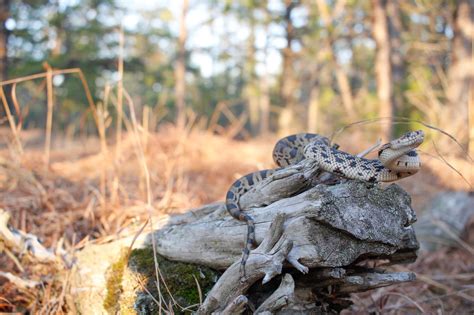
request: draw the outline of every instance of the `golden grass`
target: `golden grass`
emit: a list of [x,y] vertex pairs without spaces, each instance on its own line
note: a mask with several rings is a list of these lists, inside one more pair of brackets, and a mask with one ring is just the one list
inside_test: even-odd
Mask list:
[[[147,133],[147,147],[136,148],[137,138],[141,138],[139,129],[124,133],[117,198],[114,202],[100,203],[101,199],[109,199],[113,190],[115,171],[113,146],[105,155],[101,150],[100,140],[90,139],[88,143],[93,149],[84,150],[79,141],[70,144],[66,154],[62,149],[52,149],[50,169],[47,177],[43,172],[43,165],[39,159],[43,151],[26,148],[22,166],[8,161],[8,150],[1,151],[2,160],[0,164],[1,181],[0,206],[13,214],[13,226],[41,236],[48,246],[55,245],[63,235],[70,245],[75,237],[77,242],[87,237],[105,241],[123,233],[138,222],[144,222],[149,216],[148,209],[153,209],[154,214],[181,212],[187,209],[218,200],[222,200],[230,183],[239,176],[257,169],[272,167],[271,154],[272,144],[276,139],[259,139],[241,142],[199,130],[181,131],[167,125],[155,133]],[[473,256],[464,249],[450,249],[422,257],[411,269],[428,277],[441,274],[447,277],[459,274],[470,274],[469,260]],[[422,281],[415,285],[395,287],[381,289],[387,300],[381,307],[390,309],[396,304],[406,310],[420,309],[408,299],[414,300],[426,311],[432,310],[431,299],[439,293],[430,289],[432,285]],[[435,173],[428,166],[420,174],[400,182],[413,196],[415,209],[419,209],[437,192],[450,186],[439,177],[439,170]],[[13,305],[24,305],[25,301],[36,301],[38,307],[54,307],[57,312],[63,288],[57,283],[52,284],[46,293],[30,292],[18,294],[8,283],[3,283],[0,290]],[[452,289],[448,292],[441,290],[445,300],[458,306],[464,304],[466,300],[453,293],[462,289],[462,284],[474,280],[470,277],[456,280],[439,280]],[[17,269],[12,262],[2,257],[0,262],[14,273]],[[108,177],[105,197],[100,187],[102,173]],[[149,185],[144,178],[144,165],[148,168]],[[459,257],[455,267],[451,262],[453,254]],[[57,301],[53,306],[49,304],[52,300]],[[371,299],[367,295],[364,304]],[[381,303],[382,296],[375,301]],[[136,151],[144,152],[141,157]],[[421,290],[422,294],[413,289]],[[369,308],[375,307],[369,303]]]
[[[12,141],[6,148],[0,149],[0,207],[12,213],[12,226],[40,236],[47,246],[56,246],[64,238],[67,248],[80,248],[90,240],[105,242],[136,230],[153,215],[180,212],[207,203],[223,199],[230,184],[238,177],[254,170],[274,167],[271,157],[272,148],[277,139],[273,136],[243,142],[230,139],[242,127],[240,118],[229,116],[234,121],[228,131],[214,124],[212,129],[191,128],[196,117],[189,116],[191,123],[183,130],[164,124],[155,132],[158,114],[152,119],[149,110],[143,110],[141,122],[136,116],[134,103],[121,83],[114,87],[107,85],[104,94],[104,100],[95,106],[83,76],[79,69],[49,70],[44,73],[0,83],[0,96],[7,112],[10,131],[0,130],[0,134],[11,133]],[[51,134],[45,145],[24,145],[26,137],[34,137],[33,132],[21,130],[21,118],[17,123],[9,111],[3,89],[4,84],[17,84],[34,79],[46,79],[49,83],[55,74],[78,74],[85,89],[90,109],[97,125],[98,138],[68,140],[61,149],[54,146],[55,135]],[[441,307],[452,310],[472,308],[468,297],[473,294],[466,285],[473,281],[471,246],[467,245],[462,248],[442,250],[424,255],[409,269],[423,275],[417,283],[381,289],[360,295],[353,311],[363,313],[371,310],[395,313],[399,310],[434,312]],[[0,280],[0,311],[14,311],[24,306],[34,313],[66,313],[65,302],[67,295],[68,279],[47,280],[43,289],[20,291],[9,283]],[[426,146],[425,166],[419,174],[398,182],[412,195],[414,208],[419,211],[440,189],[469,189],[468,185],[451,169],[438,159],[432,147]],[[359,152],[376,142],[376,135],[367,135],[352,130],[338,135],[336,139],[343,149],[354,153]],[[450,164],[472,182],[472,160],[444,157]],[[23,276],[34,279],[52,273],[51,269],[25,263]],[[130,115],[124,115],[115,125],[115,144],[109,144],[112,111],[124,114],[122,98],[126,101]],[[0,264],[4,270],[18,273],[18,263],[1,255]],[[54,91],[50,85],[48,92],[48,111],[51,116],[47,130],[51,130]],[[20,108],[13,88],[13,98],[16,108]],[[217,136],[210,130],[219,132],[228,136]],[[44,144],[41,132],[37,144]],[[126,127],[126,132],[121,132],[122,124]],[[45,170],[43,160],[48,162]],[[218,109],[225,112],[226,106]],[[160,271],[156,268],[158,278]]]

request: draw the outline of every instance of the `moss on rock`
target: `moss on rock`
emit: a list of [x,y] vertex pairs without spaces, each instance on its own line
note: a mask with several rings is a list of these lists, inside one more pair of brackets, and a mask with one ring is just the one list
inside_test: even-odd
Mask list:
[[113,263],[107,273],[106,290],[107,288],[106,296],[103,303],[104,309],[110,314],[115,314],[120,310],[119,302],[121,295],[123,291],[122,283],[124,271],[128,261],[128,250],[122,249],[119,260]]
[[[173,261],[168,260],[162,256],[157,255],[157,261],[161,279],[159,284],[162,297],[162,306],[173,305],[174,312],[178,314],[185,313],[184,308],[199,304],[200,299],[199,289],[204,300],[205,295],[214,285],[221,273],[206,267]],[[149,292],[139,292],[134,305],[139,314],[149,314],[158,313],[159,309],[157,304],[154,300],[160,301],[159,295],[156,283],[155,263],[153,257],[153,250],[150,246],[145,248],[132,250],[129,261],[129,267],[135,272],[140,274],[143,278],[147,279],[146,288]],[[187,313],[197,308],[193,306]]]

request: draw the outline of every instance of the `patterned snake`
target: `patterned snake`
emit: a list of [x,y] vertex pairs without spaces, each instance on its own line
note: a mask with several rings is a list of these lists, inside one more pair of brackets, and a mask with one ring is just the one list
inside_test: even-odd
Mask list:
[[[279,140],[276,144],[273,151],[273,158],[276,164],[281,168],[298,163],[305,159],[313,159],[321,170],[346,178],[365,181],[373,183],[378,182],[391,182],[414,174],[422,167],[416,149],[424,140],[424,134],[422,130],[409,132],[398,138],[380,147],[378,154],[378,159],[370,160],[337,150],[337,146],[331,147],[327,138],[316,134],[304,133],[288,136]],[[241,261],[241,271],[245,277],[245,265],[252,247],[257,245],[255,239],[255,226],[253,218],[242,211],[239,205],[240,197],[254,187],[257,183],[270,176],[278,169],[260,171],[243,176],[232,184],[226,195],[226,209],[236,219],[246,222],[248,226],[247,237]]]

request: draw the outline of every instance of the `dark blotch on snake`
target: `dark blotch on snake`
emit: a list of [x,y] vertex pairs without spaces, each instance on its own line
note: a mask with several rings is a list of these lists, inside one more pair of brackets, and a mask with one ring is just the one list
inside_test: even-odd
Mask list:
[[232,203],[228,204],[227,203],[227,208],[230,210],[238,208],[236,204]]
[[291,158],[292,158],[296,157],[297,153],[298,150],[295,148],[291,150],[290,153],[289,152]]
[[385,167],[382,165],[376,165],[375,168],[377,171],[380,171],[384,169]]
[[253,186],[254,185],[253,174],[249,174],[244,177],[248,180],[247,181],[249,186]]

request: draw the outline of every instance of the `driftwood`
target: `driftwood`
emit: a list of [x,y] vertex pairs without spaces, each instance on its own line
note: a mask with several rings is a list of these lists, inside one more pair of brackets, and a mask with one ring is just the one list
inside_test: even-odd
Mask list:
[[[55,250],[45,248],[41,243],[36,235],[9,227],[10,213],[0,207],[0,254],[5,253],[16,265],[19,270],[21,271],[25,270],[16,256],[22,256],[27,255],[33,262],[44,264],[54,264],[61,268],[69,268],[73,265],[73,260],[67,252],[62,247],[61,241]],[[19,288],[33,288],[41,285],[41,282],[21,278],[11,273],[0,270],[0,278],[4,278],[13,283]]]
[[71,267],[73,263],[73,260],[67,252],[62,247],[62,243],[61,241],[55,250],[45,248],[41,243],[36,235],[9,227],[8,223],[10,219],[10,213],[0,208],[0,244],[2,245],[0,248],[6,251],[10,250],[20,255],[29,255],[32,260],[41,263],[57,263],[61,264],[65,267]]
[[9,227],[8,223],[10,219],[10,214],[6,211],[0,208],[0,241],[7,249],[9,248],[19,254],[23,254],[28,253],[36,260],[40,262],[47,263],[56,262],[58,258],[51,250],[45,248],[39,241],[37,236],[18,230]]
[[[260,245],[251,252],[246,268],[246,278],[241,278],[239,271],[241,253],[247,226],[228,215],[223,204],[213,204],[191,212],[174,220],[154,234],[157,252],[171,260],[194,263],[226,271],[208,294],[198,313],[203,314],[213,313],[232,314],[243,312],[245,304],[256,313],[310,312],[333,313],[349,306],[348,294],[407,281],[414,281],[414,273],[389,273],[362,267],[360,262],[369,259],[384,259],[391,263],[407,262],[415,260],[418,243],[411,225],[416,219],[408,194],[395,184],[385,187],[354,181],[346,181],[335,184],[335,178],[327,174],[320,174],[312,161],[304,161],[299,164],[279,171],[242,197],[240,205],[256,220],[256,240]],[[254,286],[261,279],[266,286]],[[323,179],[333,185],[320,183]],[[281,285],[278,289],[275,285],[275,281]]]

